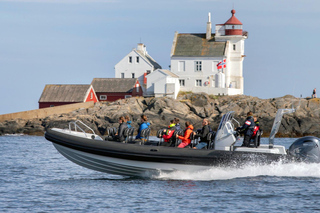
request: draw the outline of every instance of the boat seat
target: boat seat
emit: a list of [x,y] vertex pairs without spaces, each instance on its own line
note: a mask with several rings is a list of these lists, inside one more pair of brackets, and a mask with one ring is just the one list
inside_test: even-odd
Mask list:
[[263,133],[262,131],[258,130],[255,136],[252,138],[250,140],[248,147],[254,147],[256,148],[260,146],[260,140],[261,136]]
[[150,131],[151,131],[150,127],[147,128],[140,131],[142,132],[140,133],[143,143],[142,141],[143,145],[145,142],[149,142]]
[[127,128],[123,131],[125,132],[123,133],[126,139],[125,138],[125,143],[131,142],[132,140],[133,135],[134,131],[134,127],[130,127],[132,128]]
[[108,129],[107,127],[107,132],[109,137],[111,137],[111,138],[115,136],[117,132],[117,128],[115,127],[109,127]]
[[180,139],[178,139],[177,134],[179,136],[183,136],[184,132],[183,130],[175,130],[172,136],[173,138],[174,136],[175,141],[174,139],[175,142],[174,147],[177,147],[179,145]]
[[208,149],[214,149],[214,144],[215,146],[214,141],[216,133],[217,132],[212,131],[213,132],[209,132],[207,136],[208,143],[207,148]]
[[162,138],[164,130],[167,130],[165,129],[161,129],[157,131],[156,137],[159,138],[159,141],[157,145],[160,146],[163,142],[163,136]]

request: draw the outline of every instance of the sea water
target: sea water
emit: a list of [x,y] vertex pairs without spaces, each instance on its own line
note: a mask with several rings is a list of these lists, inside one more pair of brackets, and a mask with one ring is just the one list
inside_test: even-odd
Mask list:
[[[126,177],[97,172],[79,166],[69,161],[59,154],[50,142],[43,137],[33,136],[9,135],[11,136],[0,136],[0,212],[171,212],[300,212],[315,212],[320,211],[320,164],[293,163],[289,164],[276,163],[264,166],[252,164],[239,168],[217,167],[196,173],[178,172],[151,177],[146,179]],[[275,140],[275,144],[284,145],[287,149],[295,139],[282,138]],[[263,138],[262,143],[268,143],[267,139]]]

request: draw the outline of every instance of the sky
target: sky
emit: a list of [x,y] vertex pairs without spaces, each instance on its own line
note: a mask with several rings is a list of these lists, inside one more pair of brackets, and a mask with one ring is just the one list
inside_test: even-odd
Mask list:
[[148,52],[164,69],[168,69],[170,64],[170,53],[175,31],[182,33],[205,33],[209,11],[211,15],[212,25],[225,23],[231,16],[231,9],[236,9],[236,16],[243,24],[243,29],[249,32],[248,38],[245,42],[245,55],[243,68],[244,82],[244,94],[264,99],[280,97],[287,95],[310,97],[313,89],[318,88],[320,94],[320,75],[318,64],[320,60],[319,50],[320,46],[320,0],[270,0],[266,1],[246,0],[166,0],[159,1],[147,0],[0,0],[0,87],[1,95],[0,114],[10,113],[38,109],[38,101],[46,84],[90,84],[93,78],[114,78],[114,66],[134,48],[141,42],[145,44]]

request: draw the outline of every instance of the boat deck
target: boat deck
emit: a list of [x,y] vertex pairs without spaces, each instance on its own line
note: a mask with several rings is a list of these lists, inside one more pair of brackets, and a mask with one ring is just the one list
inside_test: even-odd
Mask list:
[[252,147],[234,147],[234,151],[245,152],[252,152],[267,153],[278,154],[282,154],[286,155],[286,151],[284,146],[276,145],[271,149],[269,149],[269,144],[261,144],[260,146],[256,148]]

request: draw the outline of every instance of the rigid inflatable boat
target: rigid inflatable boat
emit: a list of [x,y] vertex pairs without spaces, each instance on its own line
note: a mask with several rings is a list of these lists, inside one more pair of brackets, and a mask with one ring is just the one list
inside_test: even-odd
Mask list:
[[[315,137],[309,136],[298,139],[286,150],[284,146],[274,145],[274,138],[280,126],[283,115],[289,113],[293,113],[296,109],[278,109],[269,138],[269,144],[256,144],[252,147],[246,147],[234,146],[237,140],[238,134],[235,130],[234,124],[240,124],[234,118],[234,112],[227,112],[222,118],[215,134],[211,134],[212,138],[206,149],[202,149],[182,148],[161,146],[159,141],[150,141],[146,135],[146,142],[142,143],[136,143],[129,140],[125,142],[121,142],[107,141],[106,138],[99,136],[89,127],[84,124],[80,121],[71,122],[68,129],[51,128],[46,131],[45,138],[53,143],[56,149],[64,156],[71,161],[81,166],[94,170],[107,173],[119,175],[146,177],[160,172],[185,171],[194,171],[205,170],[215,166],[240,166],[245,163],[252,162],[262,164],[267,164],[279,161],[293,161],[320,162],[320,139]],[[80,124],[84,125],[90,132],[86,131]]]

